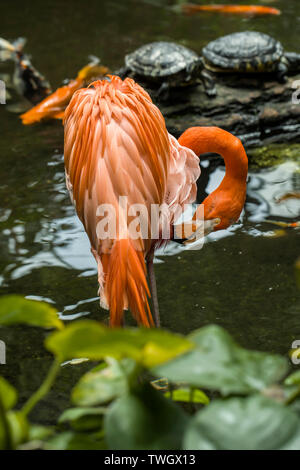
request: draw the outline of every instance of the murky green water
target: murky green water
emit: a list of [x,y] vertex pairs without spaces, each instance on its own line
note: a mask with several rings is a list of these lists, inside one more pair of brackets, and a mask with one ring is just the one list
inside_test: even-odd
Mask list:
[[[276,205],[276,198],[286,192],[299,189],[300,172],[295,162],[288,161],[279,167],[250,172],[247,201],[241,224],[209,238],[201,251],[182,251],[171,245],[165,253],[158,256],[161,261],[156,267],[162,322],[163,326],[184,333],[209,323],[217,323],[224,326],[246,347],[286,353],[294,339],[300,339],[300,301],[294,278],[293,265],[299,253],[299,231],[288,229],[278,238],[266,236],[278,228],[263,221],[268,218],[292,222],[299,217],[299,200],[288,200]],[[8,112],[4,106],[0,106],[0,206],[1,294],[16,293],[52,302],[67,320],[87,314],[92,319],[107,320],[107,313],[99,309],[97,297],[96,266],[90,253],[87,238],[75,215],[65,188],[62,151],[63,147],[62,126],[57,122],[31,127],[23,127],[15,114]],[[11,39],[21,35],[28,38],[27,50],[32,54],[33,62],[56,88],[64,78],[71,77],[86,63],[89,53],[101,57],[103,63],[114,69],[121,65],[125,53],[150,40],[176,40],[198,51],[209,40],[226,33],[248,29],[256,29],[272,34],[282,41],[285,47],[299,52],[300,2],[273,1],[275,6],[283,10],[283,16],[251,19],[213,15],[186,17],[175,13],[167,7],[174,2],[131,0],[80,1],[61,2],[54,0],[23,2],[16,0],[1,9],[1,36]],[[16,327],[11,329],[1,329],[0,338],[7,343],[7,366],[1,366],[0,371],[21,390],[21,400],[28,396],[39,384],[47,369],[50,359],[41,346],[46,333],[32,328]],[[49,422],[67,402],[66,392],[87,366],[64,367],[59,381],[51,396],[50,404],[40,407],[35,416]],[[199,200],[217,186],[225,171],[214,161],[204,163],[199,189]],[[0,63],[0,73],[11,70]]]

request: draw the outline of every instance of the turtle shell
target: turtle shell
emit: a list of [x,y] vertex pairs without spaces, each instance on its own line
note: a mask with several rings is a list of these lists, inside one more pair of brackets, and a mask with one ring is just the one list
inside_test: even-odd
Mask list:
[[227,71],[254,72],[266,72],[275,70],[279,61],[283,55],[283,48],[280,42],[268,35],[259,32],[251,31],[244,31],[246,32],[235,33],[221,37],[209,43],[202,51],[204,60],[206,65],[213,70]]
[[188,68],[192,68],[193,64],[198,62],[199,58],[198,54],[183,46],[172,42],[154,42],[142,46],[131,54],[126,55],[125,60],[126,66],[130,68],[132,72],[145,77],[162,79],[176,74],[183,71]]

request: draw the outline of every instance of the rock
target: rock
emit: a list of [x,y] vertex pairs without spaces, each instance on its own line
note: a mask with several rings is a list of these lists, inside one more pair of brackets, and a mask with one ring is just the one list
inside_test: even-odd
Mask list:
[[240,137],[246,148],[257,147],[273,143],[300,142],[300,104],[293,104],[292,96],[295,91],[293,84],[296,80],[300,80],[300,75],[289,77],[286,83],[280,84],[267,76],[218,76],[216,80],[217,96],[213,98],[206,97],[201,84],[193,87],[178,88],[171,90],[168,102],[156,100],[155,90],[147,88],[147,83],[140,83],[147,89],[165,117],[168,130],[177,137],[188,127],[197,125],[222,127]]

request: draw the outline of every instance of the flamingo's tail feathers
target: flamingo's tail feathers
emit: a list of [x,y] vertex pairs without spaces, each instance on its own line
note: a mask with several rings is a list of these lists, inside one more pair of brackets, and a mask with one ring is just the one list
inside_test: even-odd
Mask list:
[[137,251],[130,239],[123,239],[121,240],[116,240],[109,257],[109,262],[106,258],[103,263],[104,279],[104,293],[110,312],[110,325],[114,327],[118,327],[122,326],[123,312],[127,307],[130,309],[138,324],[146,327],[150,327],[154,325],[148,301],[149,291],[146,278],[146,269],[143,251]]

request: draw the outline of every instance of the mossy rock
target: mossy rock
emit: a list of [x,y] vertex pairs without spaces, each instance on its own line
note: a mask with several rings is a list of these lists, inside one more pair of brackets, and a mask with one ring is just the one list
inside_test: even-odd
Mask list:
[[300,144],[292,144],[288,145],[284,144],[273,145],[265,146],[248,150],[249,161],[252,167],[256,167],[263,168],[274,166],[281,164],[287,161],[291,161],[300,162]]

